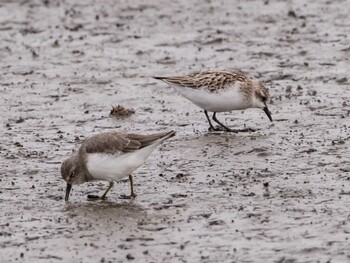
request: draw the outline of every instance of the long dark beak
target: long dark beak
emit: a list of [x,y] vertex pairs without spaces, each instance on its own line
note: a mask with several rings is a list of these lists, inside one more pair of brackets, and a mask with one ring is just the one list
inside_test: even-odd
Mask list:
[[66,190],[65,201],[68,201],[70,192],[72,188],[72,185],[68,183],[67,184]]
[[270,112],[267,106],[266,105],[263,109],[266,114],[271,122],[273,122],[273,120]]

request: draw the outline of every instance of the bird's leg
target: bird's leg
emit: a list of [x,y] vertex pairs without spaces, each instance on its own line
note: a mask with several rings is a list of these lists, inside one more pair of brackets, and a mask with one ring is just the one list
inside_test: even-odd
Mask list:
[[218,130],[220,129],[215,128],[212,124],[208,115],[208,113],[205,109],[204,112],[208,121],[210,126],[209,130],[219,131]]
[[106,199],[106,196],[107,194],[113,186],[114,184],[113,180],[112,182],[110,182],[108,187],[104,194],[99,198],[102,199],[104,199],[102,200]]
[[217,123],[227,131],[233,132],[237,132],[236,131],[229,128],[220,122],[216,117],[216,112],[214,112],[212,117],[215,122]]
[[220,122],[216,117],[216,112],[214,112],[213,117],[212,117],[214,121],[224,128],[226,131],[238,133],[239,132],[253,132],[256,130],[249,128],[236,130],[236,129],[234,130],[229,128]]
[[123,199],[128,199],[135,198],[137,196],[134,192],[133,182],[133,178],[131,174],[130,173],[129,178],[131,190],[131,194],[129,195],[123,195],[125,194],[120,195],[120,198]]
[[131,191],[130,197],[135,198],[137,196],[134,192],[133,182],[133,178],[131,174],[129,176],[130,183]]

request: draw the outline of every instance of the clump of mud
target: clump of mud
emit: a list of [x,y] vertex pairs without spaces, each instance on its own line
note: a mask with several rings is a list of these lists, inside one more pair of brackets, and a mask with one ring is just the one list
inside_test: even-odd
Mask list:
[[118,106],[113,106],[110,113],[110,116],[119,117],[127,117],[135,113],[135,110],[131,108],[125,108],[125,107],[121,105],[116,105]]

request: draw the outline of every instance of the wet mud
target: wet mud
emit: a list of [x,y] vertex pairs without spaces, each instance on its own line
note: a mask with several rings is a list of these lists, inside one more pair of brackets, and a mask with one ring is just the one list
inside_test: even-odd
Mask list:
[[[281,1],[110,1],[8,1],[0,2],[0,107],[1,111],[0,140],[0,262],[303,262],[350,262],[350,175],[349,146],[350,82],[349,1]],[[173,129],[178,135],[165,142],[134,175],[137,198],[133,200],[120,199],[120,195],[130,193],[128,180],[117,183],[105,201],[88,200],[87,195],[100,195],[107,187],[107,182],[96,182],[74,187],[68,203],[64,203],[65,184],[60,175],[60,164],[86,137],[99,132],[113,130],[147,133]],[[241,133],[209,132],[205,117],[201,110],[161,82],[154,80],[149,76],[182,74],[207,69],[228,69],[239,69],[260,80],[270,89],[273,124],[269,122],[263,111],[255,109],[218,114],[218,118],[232,128],[254,128],[257,132]],[[111,107],[116,105],[135,110],[134,114],[120,118],[110,115]]]

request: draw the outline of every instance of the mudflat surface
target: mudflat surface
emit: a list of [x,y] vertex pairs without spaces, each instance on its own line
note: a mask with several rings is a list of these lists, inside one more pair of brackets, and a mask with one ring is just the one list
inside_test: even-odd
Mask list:
[[[350,262],[350,154],[349,149],[350,127],[350,40],[350,1],[305,1],[185,1],[29,1],[1,1],[0,6],[0,121],[0,246],[1,262],[297,262]],[[74,187],[68,204],[63,201],[65,184],[59,173],[60,164],[86,137],[99,132],[113,130],[147,133],[170,129],[177,130],[177,136],[167,141],[134,174],[138,197],[134,200],[122,200],[118,196],[129,193],[129,183],[125,181],[117,183],[106,201],[87,201],[87,194],[101,194],[107,187],[107,182],[96,182]],[[206,69],[229,69],[241,69],[266,84],[271,94],[271,111],[275,122],[271,125],[262,110],[253,109],[240,112],[218,114],[218,118],[231,127],[252,127],[260,131],[238,134],[209,132],[205,117],[201,110],[160,82],[149,76],[183,74]],[[110,108],[119,104],[135,110],[133,115],[123,118],[109,117]]]

